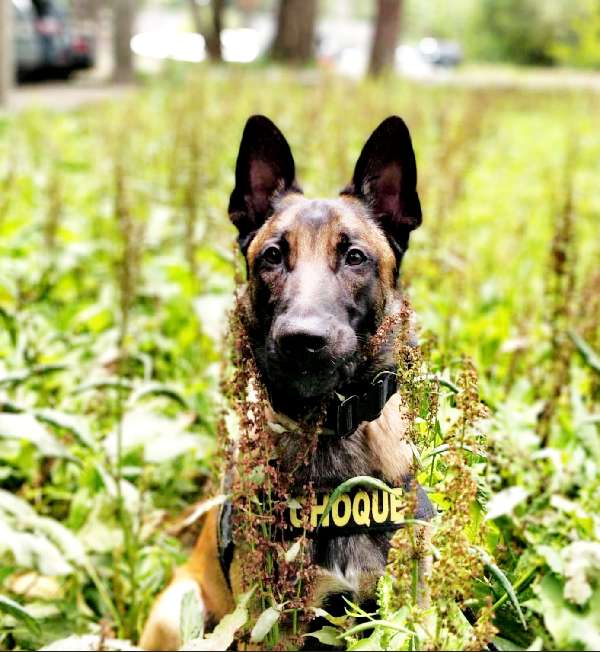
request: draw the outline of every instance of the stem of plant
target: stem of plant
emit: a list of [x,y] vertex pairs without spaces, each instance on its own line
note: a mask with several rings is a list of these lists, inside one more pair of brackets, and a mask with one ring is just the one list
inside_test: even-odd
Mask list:
[[[529,584],[531,580],[538,570],[537,564],[535,567],[513,584],[513,588],[517,594],[521,589],[526,588]],[[504,604],[509,598],[508,594],[505,592],[494,604],[492,608],[494,611]]]

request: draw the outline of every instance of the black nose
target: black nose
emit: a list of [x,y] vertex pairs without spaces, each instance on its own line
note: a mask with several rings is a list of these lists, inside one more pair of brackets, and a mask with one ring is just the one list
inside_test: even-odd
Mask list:
[[323,336],[302,332],[295,332],[281,335],[278,339],[278,347],[281,352],[288,357],[315,356],[323,352],[327,344],[327,339]]

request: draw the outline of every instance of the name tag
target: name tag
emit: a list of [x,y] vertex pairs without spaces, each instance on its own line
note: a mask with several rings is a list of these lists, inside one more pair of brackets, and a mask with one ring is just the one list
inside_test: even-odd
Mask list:
[[344,531],[339,533],[359,532],[363,530],[396,530],[404,524],[406,503],[403,497],[403,488],[394,488],[392,493],[377,489],[359,489],[340,495],[331,503],[331,493],[318,493],[310,504],[302,498],[289,501],[285,516],[288,527],[296,533],[300,530],[306,529],[309,536],[315,534],[315,528],[319,528],[317,533],[336,535],[336,530]]

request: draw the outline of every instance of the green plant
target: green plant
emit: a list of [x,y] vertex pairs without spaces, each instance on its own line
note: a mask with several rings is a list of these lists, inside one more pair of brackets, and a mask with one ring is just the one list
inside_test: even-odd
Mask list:
[[[346,184],[363,138],[389,112],[406,116],[415,140],[424,210],[424,226],[414,234],[403,268],[403,283],[419,321],[419,349],[400,340],[401,384],[421,458],[417,476],[440,511],[434,526],[433,599],[429,612],[415,601],[412,554],[420,541],[417,523],[396,540],[389,570],[380,584],[378,613],[366,614],[353,605],[320,636],[352,649],[483,644],[489,640],[500,649],[597,647],[600,422],[598,284],[597,101],[591,94],[500,91],[476,92],[395,82],[354,84],[328,77],[309,85],[279,72],[201,69],[192,74],[180,67],[175,78],[156,82],[125,100],[60,114],[35,109],[4,121],[0,135],[0,590],[0,648],[29,650],[72,633],[118,633],[136,639],[152,600],[185,554],[185,543],[173,536],[175,516],[201,497],[215,492],[215,469],[222,464],[225,442],[218,422],[224,319],[235,285],[236,266],[226,208],[241,129],[249,113],[262,111],[275,117],[292,141],[306,194],[328,194]],[[296,613],[281,587],[264,583],[219,632],[274,644],[277,626]],[[565,164],[566,142],[577,141],[577,160]],[[270,553],[287,555],[294,570],[302,557],[295,549]],[[229,390],[241,401],[245,374]],[[560,247],[566,247],[566,266],[560,266]],[[50,148],[42,134],[55,134]]]

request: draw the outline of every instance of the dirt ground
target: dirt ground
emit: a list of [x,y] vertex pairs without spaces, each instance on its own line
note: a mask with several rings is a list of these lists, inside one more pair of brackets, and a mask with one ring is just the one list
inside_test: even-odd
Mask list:
[[109,99],[119,98],[133,90],[136,86],[130,85],[118,85],[99,80],[87,81],[57,82],[50,82],[30,84],[19,86],[11,93],[9,110],[18,112],[25,109],[36,107],[41,107],[53,110],[72,110],[88,104]]

